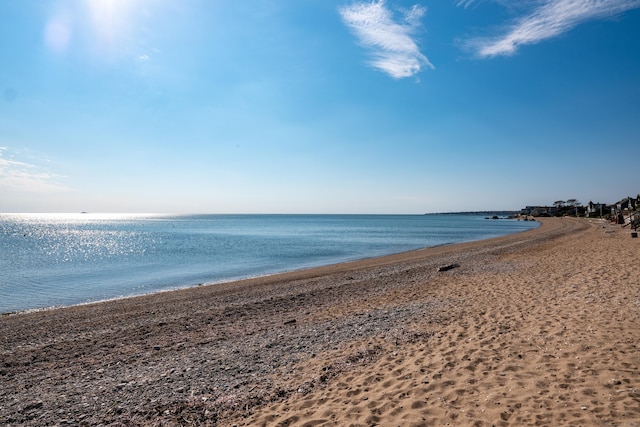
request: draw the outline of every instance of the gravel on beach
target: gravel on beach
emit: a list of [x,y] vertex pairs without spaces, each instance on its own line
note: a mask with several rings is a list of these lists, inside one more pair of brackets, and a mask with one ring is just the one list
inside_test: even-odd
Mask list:
[[[587,222],[549,219],[538,229],[486,241],[439,247],[390,256],[247,280],[59,309],[4,315],[0,319],[0,425],[227,425],[254,414],[266,405],[318,390],[353,369],[372,364],[394,348],[418,342],[427,342],[442,328],[464,318],[469,296],[452,286],[452,293],[441,289],[479,274],[499,274],[518,270],[519,264],[502,256],[546,244],[589,228]],[[438,268],[456,263],[456,267],[442,271]]]

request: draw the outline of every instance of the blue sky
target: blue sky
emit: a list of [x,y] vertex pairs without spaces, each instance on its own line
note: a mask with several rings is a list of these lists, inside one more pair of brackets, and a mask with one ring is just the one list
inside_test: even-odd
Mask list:
[[417,213],[468,210],[511,209],[569,199],[609,203],[640,192],[640,0],[473,0],[403,1],[259,0],[244,2],[225,0],[0,0],[0,212],[320,213]]

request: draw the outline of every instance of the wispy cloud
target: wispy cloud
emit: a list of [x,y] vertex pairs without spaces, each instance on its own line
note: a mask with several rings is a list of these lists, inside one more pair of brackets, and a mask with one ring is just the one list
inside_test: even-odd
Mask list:
[[[628,10],[640,7],[640,0],[546,0],[541,2],[528,14],[519,18],[501,30],[501,34],[493,37],[478,38],[470,40],[466,43],[468,47],[474,50],[479,57],[511,56],[523,45],[535,44],[544,40],[555,37],[572,29],[578,25],[586,21],[605,18],[620,14]],[[474,0],[460,0],[458,6],[468,7]]]
[[476,0],[459,0],[457,4],[457,6],[461,6],[465,8],[465,9],[471,5]]
[[59,183],[60,176],[52,174],[33,164],[28,163],[5,157],[8,150],[6,147],[0,147],[0,190],[24,192],[60,192],[69,190],[67,187]]
[[354,32],[361,44],[369,50],[373,58],[370,62],[371,66],[397,79],[401,78],[410,77],[421,71],[423,67],[434,68],[426,56],[421,53],[414,36],[420,26],[420,19],[426,14],[426,9],[418,5],[413,6],[410,10],[404,11],[400,20],[395,20],[391,11],[386,6],[383,0],[369,2],[360,2],[341,8],[339,11],[344,23]]

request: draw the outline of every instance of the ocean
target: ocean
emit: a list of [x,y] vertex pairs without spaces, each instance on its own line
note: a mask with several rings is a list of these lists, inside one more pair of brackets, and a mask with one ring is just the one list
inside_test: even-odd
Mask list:
[[518,232],[537,227],[538,223],[505,219],[489,220],[483,215],[461,214],[426,215],[145,215],[113,214],[0,214],[0,313],[73,305],[199,285],[216,283],[391,254],[427,247],[484,239]]

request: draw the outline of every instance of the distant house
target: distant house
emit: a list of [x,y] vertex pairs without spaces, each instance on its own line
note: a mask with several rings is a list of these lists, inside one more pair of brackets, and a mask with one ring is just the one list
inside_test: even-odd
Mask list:
[[610,205],[613,221],[619,224],[627,224],[633,221],[631,219],[635,219],[640,208],[640,194],[635,197],[636,198],[628,197],[623,199],[617,202],[612,205]]
[[611,213],[615,215],[620,214],[630,214],[640,209],[640,194],[635,197],[636,198],[627,197],[617,202],[610,206],[611,210]]
[[[612,220],[618,223],[628,222],[640,216],[640,193],[635,197],[627,197],[613,204],[609,205],[602,203],[595,203],[591,201],[584,206],[578,203],[573,203],[565,205],[560,205],[566,202],[555,202],[554,206],[527,206],[520,211],[520,215],[537,217],[542,216],[562,216],[566,215],[573,216],[599,217],[610,216]],[[571,202],[578,202],[572,199]]]
[[585,215],[588,217],[602,217],[612,212],[609,206],[603,203],[593,203],[591,200],[585,207]]
[[557,207],[545,206],[527,206],[520,211],[521,215],[538,217],[543,216],[554,216],[557,210]]

